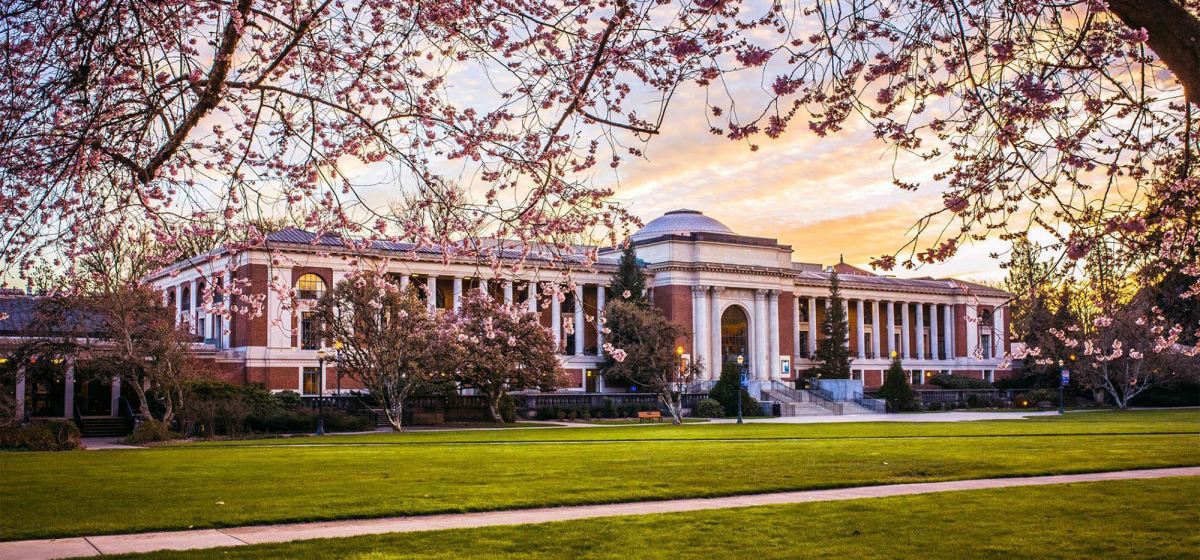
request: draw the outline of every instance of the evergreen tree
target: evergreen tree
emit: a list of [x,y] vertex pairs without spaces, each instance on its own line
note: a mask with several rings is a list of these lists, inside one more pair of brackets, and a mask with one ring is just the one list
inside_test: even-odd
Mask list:
[[816,369],[822,378],[841,379],[849,378],[851,358],[848,344],[849,336],[849,329],[847,311],[840,293],[840,284],[837,272],[833,271],[831,278],[829,306],[820,327],[824,339],[818,341],[816,359],[819,364]]
[[722,369],[719,380],[710,391],[709,398],[715,400],[721,404],[727,416],[733,416],[737,414],[738,406],[738,395],[740,392],[742,403],[742,416],[758,416],[763,413],[760,404],[751,397],[747,390],[740,385],[740,366],[732,362],[727,362]]
[[1012,318],[1011,323],[1014,339],[1029,343],[1034,343],[1040,331],[1046,330],[1046,326],[1054,312],[1048,306],[1047,295],[1059,278],[1052,264],[1040,260],[1041,248],[1035,245],[1027,239],[1021,238],[1014,242],[1010,261],[1005,265],[1009,273],[1002,288],[1014,295],[1010,305]]
[[[645,276],[639,264],[635,249],[631,243],[627,243],[620,258],[619,267],[612,277],[611,286],[615,299],[637,302],[648,302],[646,292],[646,283]],[[627,291],[629,296],[624,296]]]
[[893,359],[892,364],[885,374],[884,382],[878,391],[878,397],[887,401],[888,410],[892,412],[900,412],[920,410],[919,403],[903,369],[899,357]]

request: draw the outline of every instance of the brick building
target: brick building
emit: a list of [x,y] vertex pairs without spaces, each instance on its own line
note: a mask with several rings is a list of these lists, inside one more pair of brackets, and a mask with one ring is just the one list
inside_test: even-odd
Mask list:
[[[831,266],[793,261],[793,248],[772,239],[739,235],[715,219],[691,210],[677,210],[651,221],[630,238],[647,275],[652,300],[668,318],[689,328],[692,335],[679,341],[687,359],[701,359],[708,381],[720,373],[713,365],[744,358],[754,391],[773,382],[787,382],[814,365],[812,356],[827,307],[830,270],[838,270],[849,318],[853,376],[869,388],[879,386],[893,351],[899,355],[914,384],[923,384],[929,374],[965,375],[990,381],[1012,375],[1002,358],[1010,348],[1006,292],[954,279],[903,279],[878,275],[841,263]],[[289,229],[269,234],[261,246],[231,254],[221,252],[174,264],[148,279],[200,341],[193,346],[198,356],[214,361],[225,380],[310,395],[360,389],[352,380],[337,375],[335,364],[318,367],[317,353],[323,342],[312,334],[310,309],[318,297],[353,271],[353,259],[378,259],[403,287],[415,286],[433,311],[455,308],[464,290],[481,289],[539,313],[544,326],[552,328],[562,362],[571,379],[570,392],[625,392],[628,388],[605,383],[596,370],[604,337],[590,320],[611,296],[607,287],[620,255],[617,249],[600,250],[598,263],[585,264],[586,247],[571,255],[530,255],[518,274],[504,268],[501,276],[475,260],[448,258],[436,249],[379,241],[351,250],[343,239]],[[51,416],[68,414],[83,402],[91,414],[103,414],[105,406],[114,416],[120,388],[75,382],[70,359],[61,386],[18,390],[19,398]],[[210,312],[228,307],[213,286],[236,287],[238,304],[261,301],[262,314]],[[577,286],[563,299],[536,297],[568,276]],[[10,338],[22,313],[15,313],[0,325]],[[519,252],[497,247],[503,258],[518,259]],[[567,333],[565,317],[584,328]],[[294,290],[296,305],[289,306],[286,291]]]
[[[849,315],[853,373],[869,388],[880,385],[892,351],[897,352],[917,385],[929,374],[965,375],[990,380],[1010,375],[1002,357],[1009,350],[1007,292],[953,279],[903,279],[877,275],[842,263],[829,266],[793,261],[793,248],[772,239],[739,235],[715,219],[691,210],[676,210],[649,222],[631,238],[648,278],[652,300],[668,318],[688,327],[693,336],[680,341],[689,359],[700,358],[707,365],[705,377],[714,377],[712,365],[743,357],[753,380],[788,381],[815,363],[811,359],[828,302],[829,271],[838,270]],[[305,309],[326,290],[351,272],[350,259],[362,256],[362,249],[351,253],[343,240],[292,229],[270,234],[262,248],[174,265],[150,279],[185,320],[201,335],[234,381],[265,384],[269,389],[311,392],[320,382],[316,354],[321,342],[307,334],[309,323]],[[612,296],[606,288],[619,256],[619,249],[601,250],[598,264],[584,265],[582,256],[530,257],[522,273],[497,275],[474,260],[447,259],[438,250],[378,241],[364,251],[371,258],[387,258],[387,269],[404,287],[418,282],[432,310],[455,308],[464,289],[485,289],[495,297],[529,306],[555,334],[562,361],[577,391],[621,391],[605,384],[595,371],[604,337],[588,319]],[[232,282],[249,279],[249,295],[266,299],[264,313],[256,318],[236,313],[228,326],[221,316],[204,312],[204,290],[214,282]],[[536,297],[538,290],[561,280],[566,269],[577,286],[562,302]],[[297,294],[297,309],[285,310],[284,298],[267,287],[285,281]],[[214,278],[205,271],[229,268],[222,258],[236,258],[231,278]],[[583,326],[579,334],[566,333],[564,316]],[[326,368],[325,391],[334,390],[335,375]]]

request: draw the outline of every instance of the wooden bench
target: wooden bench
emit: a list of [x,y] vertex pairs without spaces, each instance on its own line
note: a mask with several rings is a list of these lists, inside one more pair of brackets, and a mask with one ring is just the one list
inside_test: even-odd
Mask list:
[[638,413],[639,424],[646,421],[652,421],[657,420],[662,423],[662,416],[660,412],[656,411],[644,411]]
[[1054,404],[1048,401],[1038,401],[1037,406],[1039,411],[1046,411],[1044,410],[1055,408]]

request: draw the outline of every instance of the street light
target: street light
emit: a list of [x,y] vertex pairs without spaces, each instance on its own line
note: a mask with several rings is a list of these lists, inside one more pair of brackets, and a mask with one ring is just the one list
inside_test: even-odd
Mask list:
[[326,354],[326,350],[322,348],[317,351],[318,362],[319,366],[318,379],[318,420],[316,434],[318,436],[324,435],[323,420],[323,397],[324,373],[324,361]]
[[[1069,378],[1069,371],[1065,367],[1064,361],[1060,359],[1058,363],[1060,368],[1060,372],[1061,378],[1059,386],[1060,414],[1064,414],[1064,403],[1063,390]],[[1071,359],[1075,359],[1073,355]]]
[[340,382],[342,375],[342,367],[341,369],[343,343],[339,340],[334,341],[335,357],[335,362],[338,368],[337,373],[337,393],[340,403],[340,399],[342,395],[342,391],[340,386]]
[[737,424],[743,424],[742,403],[742,393],[745,374],[742,371],[742,365],[744,361],[743,355],[739,354],[736,359],[739,369],[739,377],[738,386],[736,391],[738,408],[738,415]]
[[684,350],[683,346],[677,346],[676,350],[677,356],[677,381],[680,386],[682,386],[684,382],[684,369],[683,358],[682,358]]

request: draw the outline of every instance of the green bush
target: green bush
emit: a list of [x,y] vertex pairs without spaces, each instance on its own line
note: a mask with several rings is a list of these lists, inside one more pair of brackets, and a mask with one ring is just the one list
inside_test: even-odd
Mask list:
[[61,451],[78,449],[82,447],[82,439],[79,429],[73,422],[65,420],[52,420],[44,422],[37,422],[27,426],[10,426],[0,427],[0,449],[9,450],[42,451]]
[[763,414],[760,404],[750,396],[746,389],[741,387],[740,382],[739,365],[732,363],[727,363],[722,369],[720,378],[710,391],[709,398],[717,401],[730,414],[735,414],[738,406],[738,396],[740,392],[742,407],[743,416],[759,416]]
[[290,411],[298,409],[303,406],[303,398],[297,393],[289,390],[276,393],[271,395],[273,406],[279,410],[284,411]]
[[[310,408],[299,408],[291,411],[280,412],[267,416],[252,416],[247,421],[247,426],[251,431],[269,433],[314,433],[317,426],[318,410]],[[337,409],[328,408],[323,411],[324,417],[324,427],[327,432],[347,432],[370,431],[373,427],[368,417],[351,415]]]
[[516,404],[514,398],[505,392],[500,398],[499,407],[499,413],[504,423],[515,423],[517,418]]
[[1037,407],[1038,402],[1046,401],[1056,404],[1058,403],[1058,391],[1054,389],[1041,388],[1032,390],[1017,396],[1014,400],[1014,406],[1021,407]]
[[981,379],[957,375],[936,375],[927,377],[927,382],[943,389],[965,390],[970,389],[993,389],[996,387],[991,383]]
[[703,418],[724,418],[726,414],[725,410],[721,403],[710,398],[706,398],[699,401],[693,409],[693,416]]
[[178,438],[179,434],[171,431],[168,426],[156,420],[148,420],[140,423],[130,435],[126,437],[124,441],[129,444],[142,444],[154,442],[167,441]]
[[608,418],[616,418],[618,413],[614,402],[610,397],[605,397],[603,401],[602,412],[603,410],[603,417]]
[[894,359],[885,375],[883,384],[877,392],[877,397],[886,401],[890,412],[903,412],[920,410],[920,404],[907,378],[899,359]]

